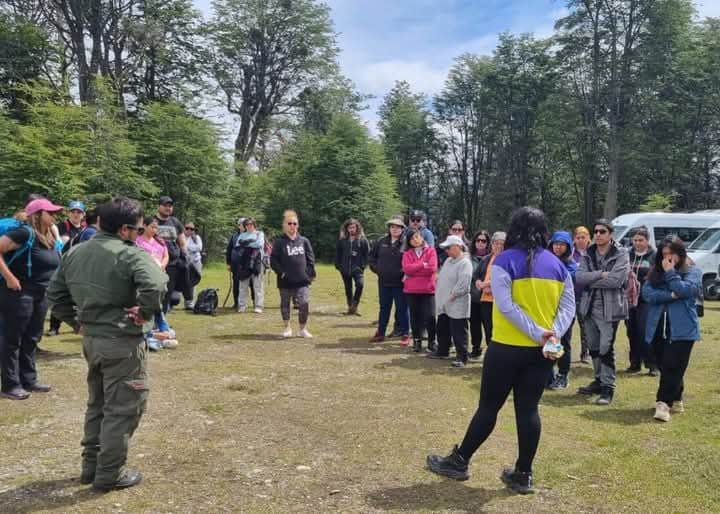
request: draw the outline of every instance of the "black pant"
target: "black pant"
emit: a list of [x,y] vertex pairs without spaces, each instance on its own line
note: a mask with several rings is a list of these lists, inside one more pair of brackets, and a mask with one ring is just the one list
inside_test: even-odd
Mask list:
[[[362,271],[357,271],[349,275],[341,274],[345,288],[346,300],[348,307],[359,304],[364,287],[364,276]],[[354,281],[355,289],[353,293],[353,283]]]
[[437,318],[437,324],[436,328],[438,345],[437,352],[442,355],[448,355],[451,342],[454,343],[456,351],[456,359],[463,362],[467,362],[468,358],[467,346],[468,338],[468,318],[459,319],[451,318],[445,314],[440,314]]
[[37,345],[42,337],[45,318],[47,311],[47,303],[44,292],[32,294],[24,291],[16,292],[3,287],[0,291],[0,316],[2,317],[3,333],[0,339],[0,361],[2,380],[2,390],[6,391],[19,386],[29,387],[37,383],[37,375],[35,357]]
[[[238,272],[233,270],[232,275],[233,301],[233,309],[238,309],[239,284],[241,280]],[[252,280],[249,283],[250,293],[251,299],[254,305],[255,299],[255,295],[254,288]]]
[[407,303],[409,307],[412,333],[415,340],[421,340],[425,331],[427,331],[428,342],[434,342],[436,337],[436,324],[434,294],[406,294]]
[[527,347],[513,346],[494,342],[490,344],[485,356],[482,377],[479,406],[471,421],[459,450],[460,455],[469,460],[494,429],[499,411],[505,403],[510,392],[513,393],[518,440],[519,454],[516,464],[516,470],[522,472],[531,472],[541,433],[541,422],[538,410],[538,404],[542,396],[547,377],[552,366],[552,361],[544,358],[540,347]]
[[644,363],[648,369],[656,369],[658,365],[652,346],[645,343],[647,313],[650,305],[641,301],[637,306],[629,310],[629,317],[626,323],[627,334],[630,349],[629,356],[630,363],[632,367],[639,367]]
[[656,399],[665,403],[670,406],[676,401],[681,401],[684,390],[684,375],[688,366],[692,349],[694,345],[694,341],[666,341],[657,345],[659,352],[658,359],[661,375]]
[[571,364],[571,348],[572,332],[573,326],[575,319],[573,321],[565,334],[561,338],[561,343],[563,347],[564,353],[562,357],[558,361],[558,373],[564,375],[568,375],[570,370]]
[[470,329],[471,340],[473,351],[479,354],[481,351],[483,333],[481,315],[481,302],[471,302]]
[[[493,302],[480,302],[480,320],[485,337],[486,346],[490,347],[489,346],[492,340],[493,321],[492,320]],[[480,343],[478,341],[478,346]]]
[[50,317],[49,324],[50,331],[59,332],[62,322],[58,319],[51,315]]

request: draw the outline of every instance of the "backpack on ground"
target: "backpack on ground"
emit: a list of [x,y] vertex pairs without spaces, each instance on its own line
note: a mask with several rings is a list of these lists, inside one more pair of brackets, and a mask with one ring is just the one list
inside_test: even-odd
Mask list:
[[194,314],[216,315],[219,303],[218,289],[203,289],[198,295],[193,310]]
[[28,277],[32,277],[32,254],[31,249],[35,240],[35,231],[28,224],[15,219],[16,218],[4,218],[0,220],[0,238],[9,232],[21,228],[25,228],[29,234],[28,240],[19,248],[12,252],[12,255],[8,256],[4,256],[5,261],[8,266],[23,254],[27,254],[27,269]]

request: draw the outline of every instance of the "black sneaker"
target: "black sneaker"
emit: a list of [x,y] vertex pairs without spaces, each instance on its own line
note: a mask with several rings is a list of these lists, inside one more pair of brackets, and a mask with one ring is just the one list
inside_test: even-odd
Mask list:
[[586,386],[583,386],[578,389],[578,394],[589,395],[600,394],[601,390],[601,385],[599,381],[595,380]]
[[434,341],[429,341],[428,344],[427,351],[430,353],[436,352],[437,348],[437,344],[436,341],[432,340]]
[[650,368],[648,371],[648,376],[655,377],[659,376],[659,370],[656,368]]
[[413,343],[413,352],[418,353],[422,351],[422,340],[420,339],[415,339]]
[[392,333],[388,336],[391,338],[398,338],[404,335],[399,329],[393,329]]
[[533,486],[533,482],[532,473],[526,472],[519,472],[509,468],[503,470],[500,479],[505,485],[512,490],[520,494],[534,494],[536,491]]
[[637,373],[641,371],[641,365],[639,364],[632,364],[624,371],[627,373]]
[[45,335],[48,337],[52,337],[60,335],[59,334],[59,330],[57,329],[51,329],[47,331]]
[[142,480],[142,475],[137,469],[126,469],[118,479],[117,481],[111,484],[93,484],[93,488],[99,491],[108,492],[112,490],[116,490],[129,488],[139,484]]
[[436,350],[432,352],[427,354],[426,357],[430,359],[449,359],[449,354],[439,354]]
[[468,480],[469,476],[468,469],[468,462],[459,454],[457,445],[455,445],[452,451],[446,458],[438,455],[428,455],[426,460],[427,466],[432,472],[455,480],[462,481]]
[[600,395],[595,402],[596,405],[609,405],[612,403],[614,390],[610,387],[606,386],[602,386],[601,390]]
[[569,384],[567,375],[558,374],[553,382],[548,389],[554,390],[558,390],[567,389]]
[[473,349],[469,355],[469,359],[473,360],[477,360],[481,358],[482,354],[482,350],[480,349]]
[[30,392],[29,392],[21,387],[14,387],[7,391],[1,391],[0,396],[13,400],[24,400],[30,398]]
[[466,362],[458,359],[459,360],[454,360],[451,365],[452,367],[457,368],[463,368],[466,366]]

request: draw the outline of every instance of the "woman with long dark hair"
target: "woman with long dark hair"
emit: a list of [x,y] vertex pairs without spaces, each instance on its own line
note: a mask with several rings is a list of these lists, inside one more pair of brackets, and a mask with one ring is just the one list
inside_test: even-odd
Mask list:
[[[472,346],[472,350],[469,356],[472,359],[478,359],[481,354],[481,346],[483,334],[481,312],[481,301],[482,291],[477,288],[476,284],[476,280],[471,280],[471,303],[470,330]],[[485,230],[480,230],[474,236],[470,248],[470,256],[474,276],[478,269],[483,263],[484,259],[490,254],[490,234]]]
[[343,223],[340,229],[339,238],[336,245],[335,267],[341,274],[345,290],[348,315],[359,315],[358,308],[364,287],[364,271],[367,264],[370,247],[361,224],[356,218],[350,218]]
[[407,249],[402,256],[403,288],[409,308],[413,337],[413,351],[418,352],[422,351],[422,333],[427,330],[429,348],[435,348],[436,329],[435,308],[434,296],[436,288],[437,276],[437,255],[435,249],[425,241],[420,231],[415,229],[410,229],[406,236],[405,246]]
[[533,493],[532,465],[540,438],[541,425],[538,407],[553,361],[557,354],[547,351],[543,345],[549,342],[554,343],[567,331],[575,315],[575,304],[572,279],[564,265],[547,249],[548,231],[544,213],[537,209],[525,207],[515,211],[512,215],[506,241],[509,248],[497,256],[492,267],[491,283],[496,321],[492,340],[485,357],[482,376],[479,407],[473,417],[462,442],[446,457],[431,455],[427,457],[427,465],[432,472],[457,480],[469,479],[468,465],[472,456],[494,430],[498,413],[512,391],[517,425],[519,455],[514,467],[502,471],[501,480],[512,490],[524,494]]
[[[656,407],[654,418],[661,421],[669,422],[671,413],[685,412],[682,397],[684,390],[684,376],[688,366],[691,352],[695,342],[700,339],[700,327],[696,304],[696,300],[702,289],[702,271],[689,261],[683,241],[678,236],[667,236],[658,248],[653,266],[642,288],[642,295],[649,305],[645,330],[645,342],[649,344],[655,340],[655,352],[660,370],[660,381],[656,397]],[[664,337],[655,337],[658,330],[662,330],[661,317],[666,314],[665,332]]]

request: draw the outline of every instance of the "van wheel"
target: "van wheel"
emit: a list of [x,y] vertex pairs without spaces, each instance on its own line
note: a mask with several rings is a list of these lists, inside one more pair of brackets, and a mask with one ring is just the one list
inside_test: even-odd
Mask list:
[[710,301],[714,301],[720,299],[720,283],[717,283],[715,276],[708,276],[703,278],[703,285],[704,299]]

